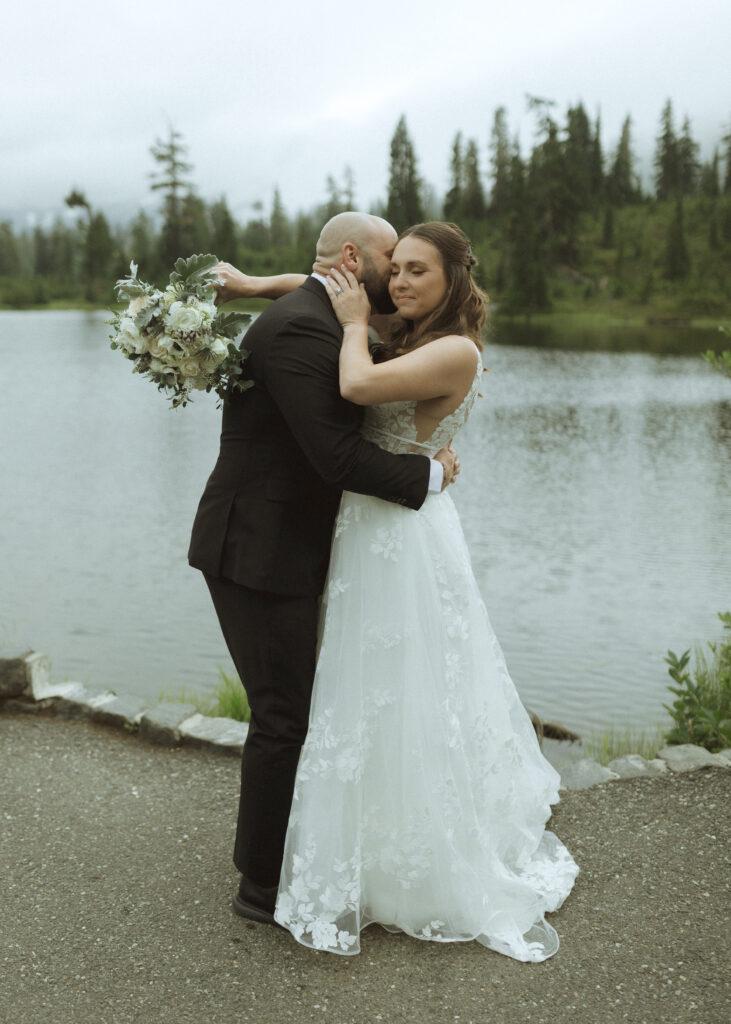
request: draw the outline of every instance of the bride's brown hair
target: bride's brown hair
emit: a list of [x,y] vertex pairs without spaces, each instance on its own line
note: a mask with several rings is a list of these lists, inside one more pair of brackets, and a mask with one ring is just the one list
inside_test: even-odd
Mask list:
[[471,271],[477,264],[469,240],[462,230],[454,223],[437,221],[419,224],[409,228],[400,235],[399,240],[409,237],[421,238],[434,246],[440,256],[447,283],[447,288],[443,299],[416,332],[412,321],[405,320],[394,328],[385,346],[387,358],[400,354],[421,343],[452,334],[467,336],[481,349],[481,335],[487,316],[488,297],[474,282]]

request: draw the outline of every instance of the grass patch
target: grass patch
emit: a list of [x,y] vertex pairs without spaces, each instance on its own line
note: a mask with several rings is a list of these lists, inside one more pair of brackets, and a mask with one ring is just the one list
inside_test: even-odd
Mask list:
[[659,724],[654,731],[643,730],[630,727],[623,728],[613,727],[602,730],[593,730],[588,738],[582,740],[588,756],[605,766],[615,758],[629,754],[639,754],[648,760],[653,759],[659,750],[666,746],[665,731]]
[[244,688],[236,674],[229,675],[219,666],[219,683],[213,693],[204,696],[184,689],[173,692],[164,689],[159,697],[159,701],[171,701],[192,704],[201,714],[213,717],[225,717],[244,722],[250,722],[250,710]]

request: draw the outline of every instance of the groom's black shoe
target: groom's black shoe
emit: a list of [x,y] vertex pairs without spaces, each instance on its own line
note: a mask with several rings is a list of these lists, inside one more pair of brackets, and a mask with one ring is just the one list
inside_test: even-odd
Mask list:
[[234,912],[240,916],[260,922],[279,926],[273,915],[277,891],[277,886],[266,888],[249,881],[242,877],[238,891],[233,898],[232,905]]

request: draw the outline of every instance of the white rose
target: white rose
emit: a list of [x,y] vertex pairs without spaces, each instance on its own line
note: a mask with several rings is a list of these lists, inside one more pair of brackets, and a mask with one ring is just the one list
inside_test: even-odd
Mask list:
[[204,322],[204,314],[198,304],[190,304],[177,301],[171,305],[165,320],[167,329],[176,333],[192,333],[198,331]]
[[180,373],[184,376],[194,378],[199,376],[201,372],[201,366],[198,360],[194,358],[190,358],[180,362],[178,366]]
[[228,347],[225,341],[219,337],[216,337],[209,347],[212,354],[219,356],[226,356],[228,351]]
[[144,354],[148,349],[148,345],[147,340],[137,327],[132,316],[125,316],[121,318],[116,339],[117,342],[123,350],[131,354]]
[[217,312],[217,307],[213,301],[200,302],[200,308],[203,315],[203,319],[207,326],[213,322]]
[[159,347],[163,350],[172,355],[174,355],[176,351],[175,346],[175,339],[168,335],[163,333],[156,340]]
[[127,312],[130,316],[134,317],[146,307],[149,301],[148,295],[139,295],[130,302]]
[[163,335],[158,338],[151,338],[149,342],[149,351],[151,356],[168,364],[175,361],[175,354],[172,348],[172,344],[167,345],[163,342],[171,342],[172,340]]

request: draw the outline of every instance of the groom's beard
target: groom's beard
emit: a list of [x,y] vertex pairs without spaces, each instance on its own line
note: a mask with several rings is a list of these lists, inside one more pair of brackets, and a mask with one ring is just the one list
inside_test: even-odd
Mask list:
[[396,311],[396,307],[391,299],[388,289],[388,278],[384,279],[368,257],[364,257],[364,264],[361,281],[364,285],[372,307],[373,312],[381,314],[389,314]]

